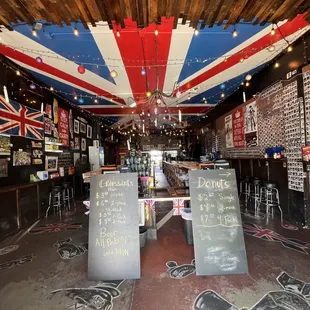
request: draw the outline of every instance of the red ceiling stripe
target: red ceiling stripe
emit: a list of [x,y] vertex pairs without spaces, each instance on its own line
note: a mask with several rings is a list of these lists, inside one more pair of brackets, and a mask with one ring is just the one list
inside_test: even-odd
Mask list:
[[[147,90],[153,92],[156,88],[157,73],[155,68],[151,67],[153,65],[164,65],[158,67],[159,81],[158,89],[163,89],[164,82],[166,71],[166,66],[168,59],[172,34],[174,17],[167,19],[162,16],[162,23],[159,25],[152,24],[141,30],[137,29],[136,21],[134,22],[130,19],[125,19],[125,28],[120,31],[120,36],[117,37],[116,32],[117,28],[114,23],[114,33],[118,46],[127,74],[132,91],[135,96],[145,96]],[[144,66],[144,62],[141,60],[145,60],[145,69],[147,73],[145,76],[141,75],[142,66]],[[157,37],[154,33],[157,26],[159,34]],[[160,63],[156,61],[160,59]],[[129,67],[131,66],[139,66],[137,67]],[[128,59],[132,60],[134,61],[128,61]]]
[[83,88],[100,96],[111,98],[115,101],[122,104],[126,104],[122,98],[115,98],[115,96],[110,93],[91,84],[78,78],[49,65],[45,63],[39,63],[33,58],[29,56],[11,48],[0,44],[0,53],[15,60],[19,61],[31,67],[42,71],[52,75],[57,78],[61,79]]
[[[242,50],[223,61],[210,69],[199,75],[180,87],[177,91],[184,92],[191,89],[196,86],[203,82],[204,82],[218,74],[238,64],[241,58],[247,58],[245,61],[248,61],[248,58],[254,55],[272,44],[277,42],[283,39],[281,35],[278,30],[277,30],[275,35],[271,37],[269,33],[259,39],[246,47]],[[279,27],[281,31],[283,36],[286,37],[293,34],[297,31],[303,28],[308,25],[307,21],[304,18],[305,14],[299,15],[291,21],[286,23]]]

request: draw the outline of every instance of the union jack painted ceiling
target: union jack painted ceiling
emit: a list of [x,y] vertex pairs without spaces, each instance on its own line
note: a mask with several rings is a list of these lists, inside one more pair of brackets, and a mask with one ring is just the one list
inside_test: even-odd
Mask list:
[[[165,97],[165,105],[158,106],[155,113],[159,115],[168,114],[178,119],[178,110],[182,112],[183,120],[193,121],[197,116],[205,114],[219,102],[238,88],[247,74],[254,74],[273,59],[308,30],[309,25],[303,14],[290,21],[278,23],[274,35],[271,35],[272,24],[263,26],[242,22],[236,25],[237,37],[231,36],[234,29],[231,25],[227,30],[215,25],[211,28],[203,28],[196,36],[193,28],[180,23],[177,28],[173,30],[174,18],[162,18],[159,25],[152,24],[140,30],[131,19],[125,19],[125,28],[119,28],[115,23],[112,30],[106,22],[96,23],[96,27],[90,26],[88,30],[80,23],[62,27],[41,21],[42,27],[36,31],[36,37],[32,32],[32,27],[23,23],[12,25],[13,32],[2,27],[0,52],[41,80],[67,99],[96,114],[108,117],[118,125],[125,125],[132,120],[140,118],[143,111],[145,118],[156,109],[147,103],[147,91],[154,92],[156,89],[173,96]],[[85,68],[85,74],[78,73],[78,66]],[[43,59],[41,63],[36,60],[37,56]],[[78,30],[78,35],[74,34],[75,26]],[[111,77],[112,70],[118,76]]]

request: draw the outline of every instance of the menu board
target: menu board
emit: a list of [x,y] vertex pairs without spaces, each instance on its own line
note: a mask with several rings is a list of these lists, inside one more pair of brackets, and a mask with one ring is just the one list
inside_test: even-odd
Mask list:
[[64,173],[67,174],[68,174],[68,168],[71,166],[73,166],[73,161],[72,156],[70,152],[64,152],[60,154],[58,160],[58,167],[64,167]]
[[198,170],[189,172],[189,181],[192,213],[195,259],[197,275],[211,275],[240,274],[247,273],[248,269],[241,218],[237,187],[234,169],[223,169],[219,170]]
[[137,173],[128,173],[124,174],[111,174],[95,175],[91,176],[90,195],[90,203],[91,207],[89,223],[89,239],[88,276],[90,280],[112,280],[135,279],[140,278],[140,255],[139,232],[139,215],[138,192],[138,177]]

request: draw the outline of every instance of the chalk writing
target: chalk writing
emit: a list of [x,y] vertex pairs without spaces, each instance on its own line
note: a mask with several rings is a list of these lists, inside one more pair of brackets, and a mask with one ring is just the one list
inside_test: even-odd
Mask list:
[[243,236],[240,211],[239,202],[234,170],[229,169],[225,170],[198,170],[189,172],[190,180],[191,205],[196,265],[196,275],[213,275],[228,274],[247,273],[247,264]]
[[0,249],[0,255],[4,255],[12,252],[18,249],[19,247],[19,245],[11,245]]
[[81,245],[79,246],[72,243],[72,239],[70,237],[69,239],[57,241],[53,246],[57,248],[57,252],[62,259],[71,259],[75,257],[83,255],[87,250],[87,244]]
[[[108,280],[124,278],[131,279],[139,278],[140,274],[139,228],[137,181],[137,174],[129,174],[109,175],[96,175],[91,177],[91,202],[97,206],[90,218],[89,248],[90,247],[88,264],[89,278],[95,280],[104,279]],[[116,263],[118,267],[117,271],[114,267]]]

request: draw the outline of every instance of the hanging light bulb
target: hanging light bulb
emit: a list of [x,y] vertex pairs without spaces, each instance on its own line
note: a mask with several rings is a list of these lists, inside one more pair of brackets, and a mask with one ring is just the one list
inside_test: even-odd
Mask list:
[[120,33],[118,29],[116,32],[116,36],[119,37],[120,37]]
[[35,28],[33,26],[32,31],[32,35],[36,37],[37,36],[37,32]]
[[54,91],[54,89],[51,85],[50,90],[50,91]]
[[275,46],[273,44],[271,45],[267,48],[269,52],[273,52],[275,50]]
[[182,113],[180,109],[178,112],[179,121],[181,124],[182,120]]
[[78,98],[76,94],[74,97],[74,100],[77,100]]
[[225,96],[224,92],[223,94],[222,92],[221,97],[224,98]]
[[82,104],[84,103],[84,100],[81,96],[78,101],[81,105]]
[[75,36],[78,36],[79,35],[79,31],[78,31],[77,27],[75,27],[73,32]]
[[33,90],[36,89],[36,85],[33,83],[31,83],[29,87],[31,87],[29,88]]
[[84,74],[85,72],[85,67],[83,65],[79,65],[77,70],[79,70],[77,71],[81,74]]
[[280,65],[277,61],[274,66],[276,68],[278,68]]
[[293,48],[290,44],[287,49],[288,52],[290,52],[294,49]]
[[154,34],[157,36],[159,33],[157,28],[156,27]]
[[20,72],[17,68],[16,73],[16,75],[19,76],[22,74]]
[[199,32],[197,28],[196,28],[194,32],[195,35],[198,36]]
[[252,75],[251,74],[247,74],[245,78],[246,81],[250,81],[252,77]]
[[240,58],[240,63],[243,63],[244,62],[244,58]]
[[110,72],[110,76],[113,78],[116,78],[118,75],[117,71],[113,70]]
[[247,81],[245,84],[246,87],[249,87],[250,85],[251,84]]
[[146,95],[147,97],[151,97],[151,95],[152,95],[150,91],[147,91]]
[[95,101],[93,102],[98,103],[98,100],[96,99],[93,100]]
[[146,71],[144,67],[142,67],[141,72],[142,77],[143,76],[146,75]]
[[238,33],[235,27],[235,24],[234,26],[234,30],[232,34],[233,37],[237,37],[238,35]]
[[190,94],[189,94],[187,99],[190,100],[191,98]]
[[276,34],[275,33],[274,25],[272,25],[271,34],[272,36]]

